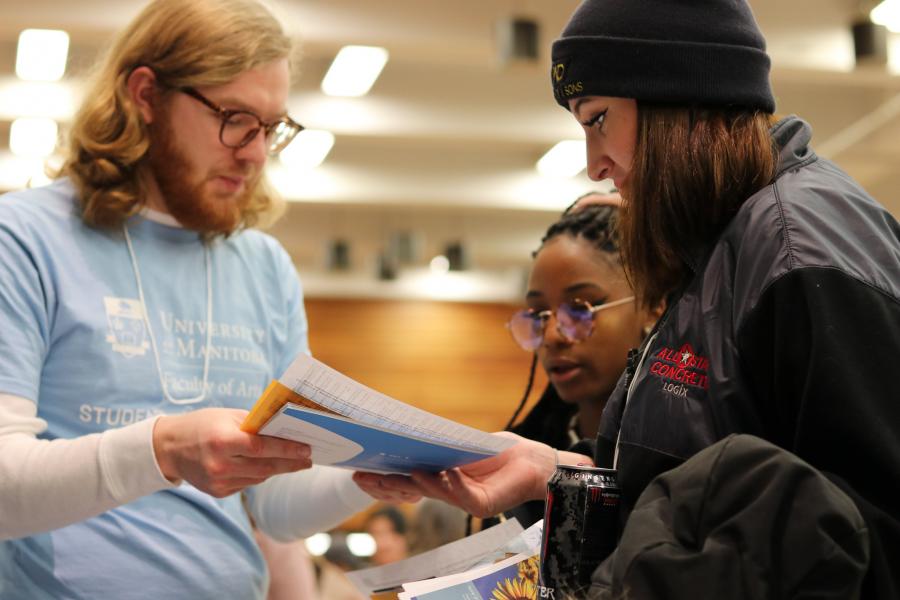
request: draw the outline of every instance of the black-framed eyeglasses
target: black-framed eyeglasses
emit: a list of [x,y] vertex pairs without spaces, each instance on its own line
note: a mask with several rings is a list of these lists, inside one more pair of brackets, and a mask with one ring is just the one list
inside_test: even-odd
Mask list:
[[611,302],[597,305],[577,299],[570,303],[561,303],[555,311],[548,310],[538,311],[531,309],[524,309],[514,313],[506,325],[516,343],[526,351],[533,351],[541,346],[548,321],[551,316],[555,316],[557,332],[571,343],[581,342],[590,337],[594,328],[594,317],[599,311],[619,306],[634,300],[634,295]]
[[225,109],[210,100],[191,87],[181,87],[179,91],[197,100],[215,112],[221,121],[219,137],[221,143],[226,147],[236,149],[244,147],[252,141],[261,130],[265,132],[265,137],[268,155],[276,155],[280,152],[305,128],[287,116],[274,121],[266,122],[253,112],[245,110]]

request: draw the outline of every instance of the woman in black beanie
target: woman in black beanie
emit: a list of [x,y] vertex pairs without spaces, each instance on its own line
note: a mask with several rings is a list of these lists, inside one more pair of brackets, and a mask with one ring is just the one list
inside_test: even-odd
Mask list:
[[[623,197],[620,231],[624,265],[639,301],[649,307],[664,299],[669,307],[607,403],[594,449],[594,465],[618,469],[624,527],[616,551],[595,571],[593,594],[602,597],[667,598],[899,598],[900,590],[900,396],[894,368],[900,352],[900,224],[843,171],[811,150],[809,125],[794,116],[775,121],[765,42],[744,0],[585,0],[554,45],[551,78],[555,99],[585,127],[590,178],[613,178]],[[403,489],[445,499],[476,514],[489,515],[528,498],[540,498],[556,463],[549,447],[523,440],[501,456],[436,475],[417,474],[412,480],[357,475],[357,482],[383,499]],[[584,456],[560,452],[559,463],[586,462]]]

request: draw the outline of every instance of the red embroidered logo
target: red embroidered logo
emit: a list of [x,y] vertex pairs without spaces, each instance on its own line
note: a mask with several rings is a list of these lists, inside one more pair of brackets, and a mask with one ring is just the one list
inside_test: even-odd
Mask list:
[[686,398],[687,392],[685,385],[708,390],[709,385],[707,372],[709,367],[709,362],[708,358],[698,355],[689,343],[685,343],[678,349],[663,347],[653,355],[654,360],[650,367],[650,373],[664,380],[664,390]]

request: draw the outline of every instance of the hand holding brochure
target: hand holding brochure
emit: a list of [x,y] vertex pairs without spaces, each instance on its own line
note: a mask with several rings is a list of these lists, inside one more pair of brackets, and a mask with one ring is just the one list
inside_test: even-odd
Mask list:
[[515,442],[437,416],[389,397],[364,386],[307,355],[299,355],[279,380],[271,383],[242,424],[245,431],[300,441],[311,445],[313,463],[384,473],[409,473],[414,470],[439,471],[492,456],[511,446]]

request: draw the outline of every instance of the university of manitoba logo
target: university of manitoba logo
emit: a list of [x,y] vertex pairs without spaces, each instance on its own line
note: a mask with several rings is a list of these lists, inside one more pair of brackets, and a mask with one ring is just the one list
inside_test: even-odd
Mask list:
[[135,356],[143,356],[149,347],[143,316],[143,307],[138,300],[124,298],[104,297],[108,329],[106,340],[111,344],[113,351],[117,352],[128,358]]
[[663,347],[654,354],[650,369],[651,374],[662,380],[662,388],[664,392],[682,397],[687,397],[690,388],[706,390],[709,386],[708,376],[709,360],[695,352],[691,344],[685,343],[679,348]]

